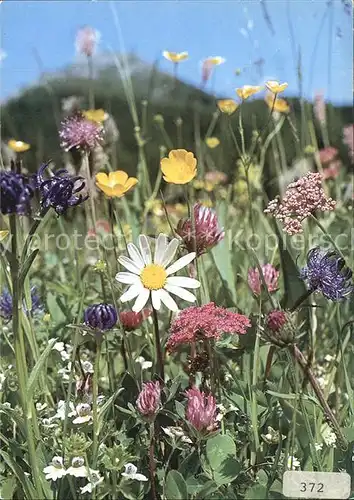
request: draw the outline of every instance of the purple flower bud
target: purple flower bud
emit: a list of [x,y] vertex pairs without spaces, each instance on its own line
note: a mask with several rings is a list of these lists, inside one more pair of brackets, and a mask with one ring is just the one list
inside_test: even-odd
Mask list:
[[307,265],[300,271],[300,276],[308,285],[310,290],[320,292],[327,298],[333,301],[338,301],[343,299],[352,293],[354,288],[352,282],[352,271],[345,265],[345,261],[334,251],[326,252],[317,247],[315,247],[308,252],[307,259]]
[[87,308],[84,313],[84,320],[87,325],[94,329],[103,331],[108,330],[114,327],[117,321],[117,314],[116,310],[113,305],[109,304],[104,304],[102,303],[93,305]]
[[198,203],[194,205],[194,228],[190,218],[179,221],[176,232],[183,240],[185,245],[189,252],[196,251],[198,257],[210,249],[223,239],[225,234],[223,228],[220,228],[218,219],[215,211]]
[[188,399],[186,414],[186,417],[188,421],[194,428],[200,432],[210,432],[216,429],[217,425],[216,414],[217,414],[216,401],[212,394],[207,395],[195,387],[186,391],[186,395]]
[[157,380],[156,382],[148,382],[143,384],[143,387],[137,398],[136,403],[137,408],[140,413],[144,416],[148,417],[152,417],[156,414],[160,404],[161,396],[161,389],[160,384]]

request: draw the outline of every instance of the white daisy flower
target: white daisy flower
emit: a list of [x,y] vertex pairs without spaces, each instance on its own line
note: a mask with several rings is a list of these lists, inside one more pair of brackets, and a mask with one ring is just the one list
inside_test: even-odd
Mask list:
[[137,468],[134,464],[129,463],[124,466],[125,468],[125,472],[121,474],[122,476],[128,478],[126,479],[130,479],[140,481],[148,481],[148,479],[145,475],[138,473],[137,472]]
[[140,235],[138,239],[140,251],[133,243],[128,243],[127,248],[130,258],[121,255],[118,260],[129,272],[119,272],[116,276],[116,281],[129,285],[128,290],[122,295],[120,299],[123,303],[136,298],[135,304],[132,309],[135,313],[141,311],[146,304],[151,294],[152,304],[155,310],[159,310],[162,302],[166,307],[172,311],[178,311],[178,306],[170,294],[171,293],[189,302],[196,302],[196,297],[185,288],[195,289],[200,287],[200,282],[194,278],[184,277],[170,277],[170,275],[178,271],[190,263],[196,256],[195,252],[190,253],[182,257],[169,266],[175,255],[180,241],[174,237],[169,243],[166,235],[160,234],[155,242],[154,258],[152,260],[152,255],[148,239],[145,235]]
[[85,464],[84,458],[80,457],[74,457],[72,460],[71,465],[67,470],[67,474],[76,477],[86,477],[90,474]]
[[50,465],[44,468],[43,471],[45,474],[45,479],[50,480],[56,481],[56,480],[61,478],[67,474],[67,470],[64,468],[63,463],[62,457],[58,456],[54,456],[52,460]]

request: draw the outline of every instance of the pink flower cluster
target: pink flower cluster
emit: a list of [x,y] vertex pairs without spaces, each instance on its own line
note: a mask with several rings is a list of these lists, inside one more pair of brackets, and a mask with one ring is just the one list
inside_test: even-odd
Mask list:
[[336,203],[332,198],[327,198],[322,187],[322,177],[320,173],[314,173],[310,172],[303,177],[289,185],[286,191],[282,201],[277,198],[269,202],[268,206],[265,210],[265,213],[269,213],[273,215],[282,222],[285,231],[291,235],[303,232],[302,225],[303,221],[317,210],[326,211],[334,210]]
[[244,315],[232,312],[217,306],[212,302],[202,306],[195,306],[187,308],[180,312],[176,319],[172,323],[169,337],[166,347],[170,352],[176,349],[177,346],[192,343],[204,338],[219,339],[222,333],[230,333],[245,334],[247,329],[251,326],[250,320]]
[[156,382],[148,382],[143,384],[143,387],[137,398],[136,403],[137,408],[141,415],[152,418],[156,414],[160,404],[161,396],[161,388],[160,384],[157,380]]
[[194,232],[192,221],[191,219],[180,220],[176,229],[176,233],[183,239],[185,245],[189,252],[196,251],[198,257],[214,246],[224,238],[224,230],[219,226],[219,222],[215,211],[198,203],[194,205]]
[[61,128],[59,134],[61,141],[61,147],[68,151],[74,148],[83,151],[88,151],[93,149],[101,143],[103,136],[103,126],[85,118],[80,112],[74,115],[65,119],[61,124]]
[[199,432],[214,431],[217,427],[216,413],[217,415],[216,401],[213,395],[206,395],[205,393],[194,387],[186,391],[186,395],[188,399],[186,414],[187,421]]
[[92,56],[99,41],[100,35],[98,31],[93,28],[89,26],[85,26],[78,31],[76,39],[76,49],[78,53],[85,55],[88,57]]
[[[279,271],[270,264],[269,263],[261,266],[263,276],[269,292],[273,292],[277,290],[278,287]],[[262,282],[260,276],[258,268],[251,268],[248,272],[248,282],[249,286],[254,294],[260,295]]]
[[338,150],[333,147],[329,146],[320,150],[319,151],[319,159],[322,165],[328,164],[329,163],[335,159],[338,153]]
[[316,93],[314,101],[314,112],[315,116],[317,119],[321,124],[325,124],[326,122],[326,104],[324,99],[324,95],[322,91],[320,91]]

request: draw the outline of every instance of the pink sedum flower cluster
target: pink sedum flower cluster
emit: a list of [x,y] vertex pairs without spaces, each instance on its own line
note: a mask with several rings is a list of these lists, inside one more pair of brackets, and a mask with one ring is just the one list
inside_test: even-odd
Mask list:
[[[269,292],[273,292],[278,289],[279,271],[270,264],[269,263],[261,266],[263,276]],[[252,291],[256,295],[261,295],[261,290],[262,282],[260,276],[258,268],[251,268],[248,272],[248,284]]]
[[217,410],[216,401],[213,395],[206,395],[205,393],[194,387],[186,391],[186,395],[188,399],[186,414],[186,419],[197,431],[205,433],[206,432],[211,432],[217,428],[218,424],[216,418]]
[[159,408],[161,399],[161,388],[160,384],[157,380],[156,382],[148,382],[143,384],[143,387],[137,398],[136,403],[137,408],[140,414],[146,417],[150,418],[155,416]]
[[327,198],[322,186],[322,174],[310,172],[293,183],[289,184],[282,201],[277,198],[269,202],[268,206],[265,210],[265,213],[269,213],[282,222],[285,231],[291,235],[303,232],[302,222],[317,210],[326,211],[334,210],[336,203],[332,198]]
[[176,319],[172,323],[169,337],[166,347],[169,352],[173,351],[180,345],[189,344],[197,341],[203,338],[218,340],[222,333],[226,333],[245,334],[247,329],[251,326],[250,320],[244,315],[232,312],[217,306],[212,302],[202,306],[195,306],[187,308],[180,312]]

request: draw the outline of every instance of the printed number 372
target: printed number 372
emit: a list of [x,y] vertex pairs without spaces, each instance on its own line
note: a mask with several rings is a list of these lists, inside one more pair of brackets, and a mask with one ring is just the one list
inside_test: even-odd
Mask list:
[[322,483],[314,483],[312,482],[308,483],[302,482],[300,491],[302,492],[306,492],[307,491],[320,493],[323,492],[324,484]]

